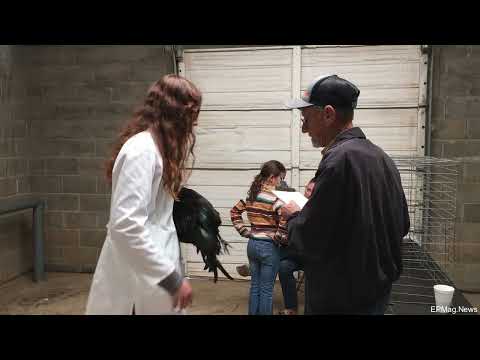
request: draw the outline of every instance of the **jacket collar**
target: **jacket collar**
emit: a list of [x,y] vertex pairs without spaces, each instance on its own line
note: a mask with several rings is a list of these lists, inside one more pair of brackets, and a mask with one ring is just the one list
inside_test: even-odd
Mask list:
[[362,130],[358,127],[354,127],[343,131],[336,136],[333,141],[322,150],[322,155],[323,155],[328,151],[333,148],[340,143],[344,141],[357,138],[366,139],[366,137]]

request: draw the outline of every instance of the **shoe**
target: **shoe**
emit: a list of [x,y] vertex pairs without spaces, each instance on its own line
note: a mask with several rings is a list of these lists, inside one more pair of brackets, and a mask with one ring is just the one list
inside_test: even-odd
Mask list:
[[238,266],[237,265],[236,269],[239,275],[243,277],[247,277],[251,275],[250,272],[249,266],[246,264]]

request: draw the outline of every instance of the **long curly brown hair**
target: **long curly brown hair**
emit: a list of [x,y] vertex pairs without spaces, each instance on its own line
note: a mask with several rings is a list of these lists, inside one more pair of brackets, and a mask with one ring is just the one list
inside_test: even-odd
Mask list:
[[172,74],[165,76],[150,87],[143,105],[134,113],[133,117],[120,132],[118,138],[113,147],[112,154],[106,163],[106,178],[111,183],[114,164],[120,150],[127,140],[138,133],[150,130],[162,156],[163,162],[163,171],[162,180],[165,190],[177,199],[182,186],[189,174],[186,164],[191,154],[194,163],[195,158],[193,152],[196,138],[193,129],[198,119],[202,98],[201,92],[191,82],[184,78],[176,75]]
[[270,176],[276,177],[287,172],[284,166],[281,162],[275,160],[271,160],[263,164],[260,173],[256,175],[251,185],[247,195],[247,201],[253,202],[262,189],[262,185],[267,181]]

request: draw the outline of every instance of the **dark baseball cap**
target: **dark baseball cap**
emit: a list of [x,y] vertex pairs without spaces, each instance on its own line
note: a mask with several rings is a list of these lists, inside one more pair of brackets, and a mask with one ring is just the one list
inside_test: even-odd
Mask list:
[[338,108],[351,109],[355,109],[357,105],[357,101],[360,91],[355,85],[348,81],[335,75],[324,75],[318,77],[312,81],[300,99],[293,99],[285,104],[287,108],[294,109],[302,108],[314,105],[319,106],[323,106],[330,105]]

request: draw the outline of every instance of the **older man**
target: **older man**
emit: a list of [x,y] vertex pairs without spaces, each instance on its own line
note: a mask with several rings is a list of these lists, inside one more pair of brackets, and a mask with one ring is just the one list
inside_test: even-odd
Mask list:
[[300,109],[302,113],[302,132],[310,135],[313,147],[322,148],[323,157],[315,176],[315,189],[308,203],[301,209],[293,202],[282,208],[282,216],[289,219],[288,225],[290,249],[303,259],[305,272],[305,314],[382,314],[386,311],[391,293],[392,283],[398,279],[402,270],[401,243],[409,228],[408,209],[398,170],[390,157],[380,148],[367,139],[362,130],[352,124],[354,112],[360,92],[354,84],[335,75],[317,77],[310,85],[302,98],[291,101],[287,106],[293,109]]

